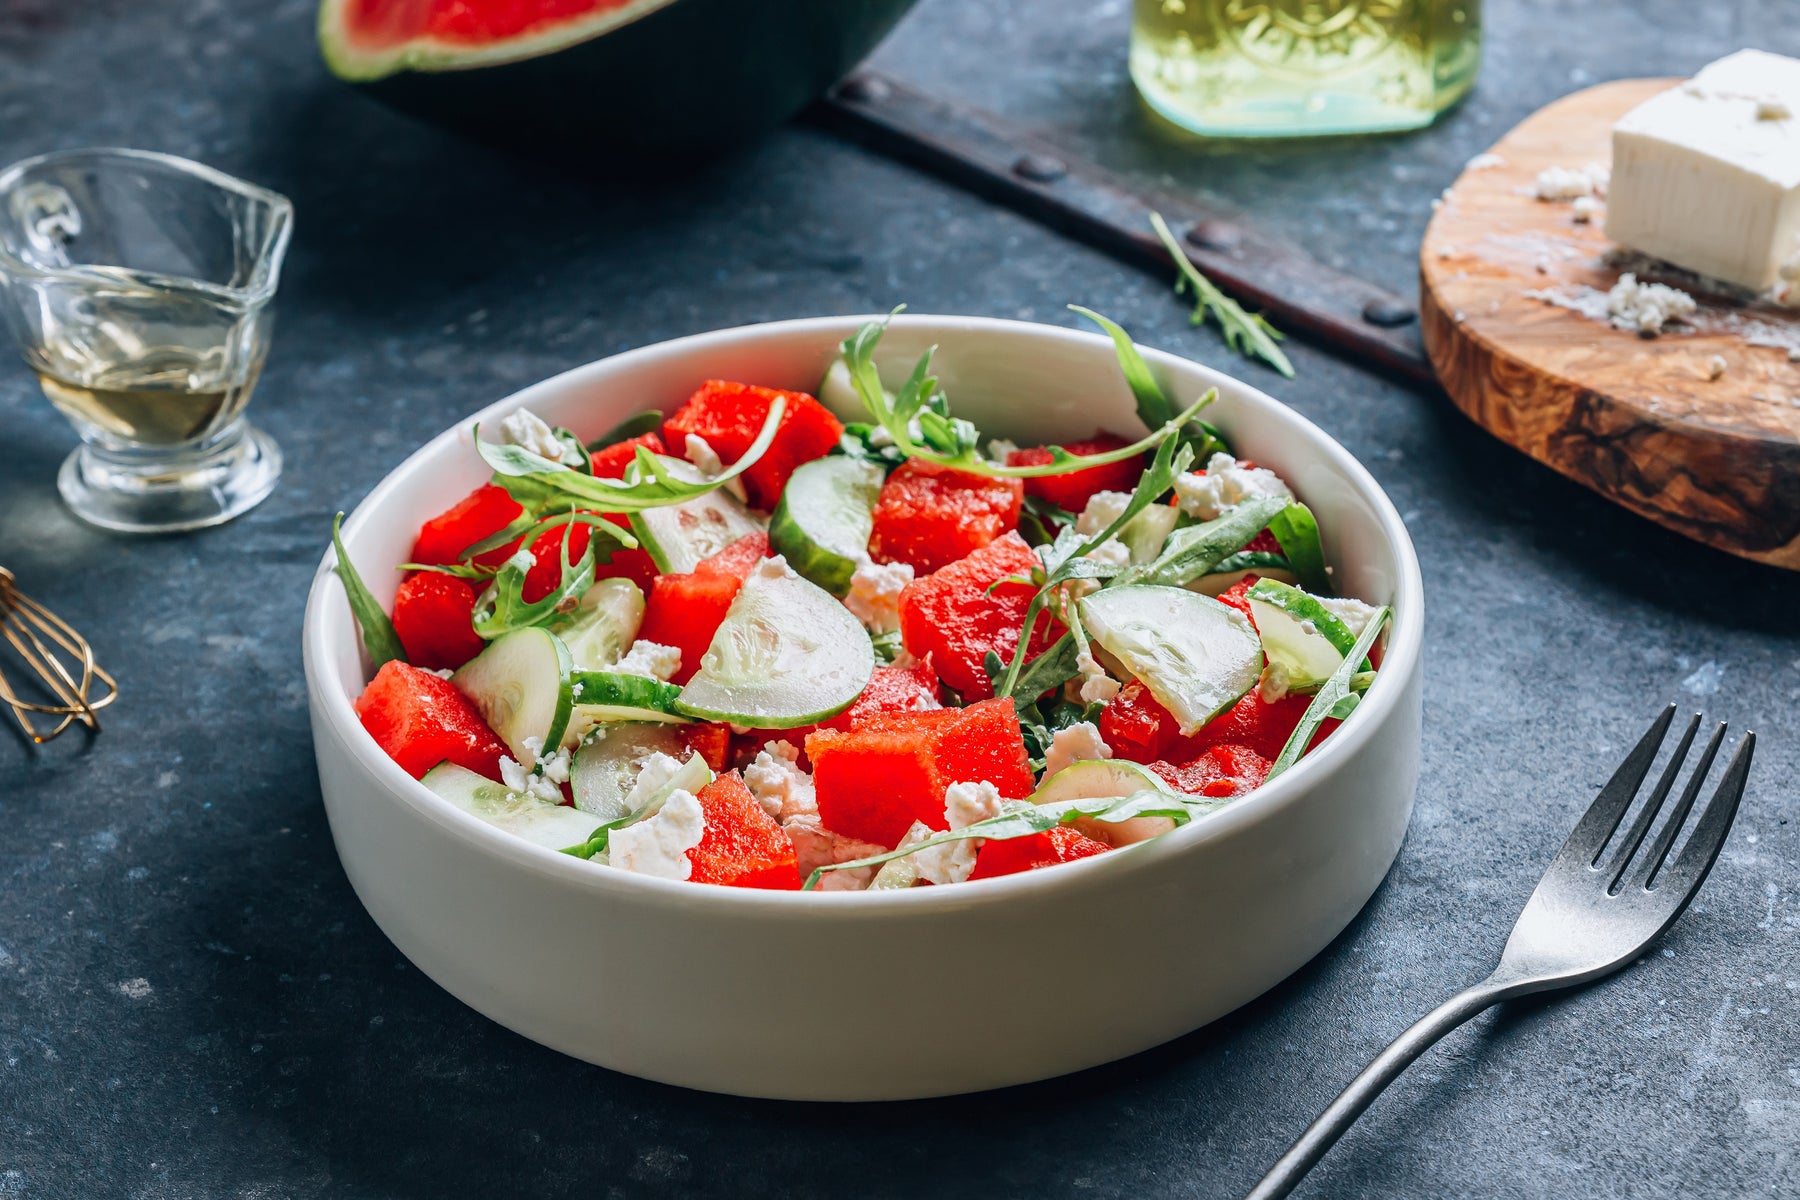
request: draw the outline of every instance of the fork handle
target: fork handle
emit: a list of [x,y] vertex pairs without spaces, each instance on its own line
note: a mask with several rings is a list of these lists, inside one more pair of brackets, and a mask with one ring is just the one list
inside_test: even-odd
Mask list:
[[1311,1124],[1249,1193],[1245,1200],[1277,1200],[1288,1195],[1337,1140],[1399,1074],[1444,1035],[1518,990],[1490,978],[1458,993],[1404,1031],[1365,1068]]

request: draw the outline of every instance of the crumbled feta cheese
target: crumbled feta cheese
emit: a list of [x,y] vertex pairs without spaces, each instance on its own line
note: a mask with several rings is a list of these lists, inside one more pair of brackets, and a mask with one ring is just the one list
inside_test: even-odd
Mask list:
[[[981,839],[967,838],[924,849],[910,856],[917,867],[920,877],[938,885],[966,882],[974,868]],[[952,784],[946,791],[946,820],[952,830],[962,829],[978,821],[1000,815],[1002,799],[993,784],[983,781]]]
[[791,568],[782,555],[774,555],[760,561],[751,574],[770,580],[799,578],[797,573]]
[[899,629],[899,601],[901,593],[914,579],[914,568],[908,563],[881,564],[867,561],[857,567],[850,580],[850,589],[844,600],[845,605],[872,634],[891,633]]
[[1590,197],[1604,192],[1609,182],[1610,172],[1603,164],[1590,164],[1581,170],[1557,166],[1552,166],[1540,172],[1535,181],[1535,195],[1538,200],[1552,202],[1573,200],[1583,197]]
[[743,774],[745,784],[770,815],[784,823],[817,813],[817,801],[812,776],[798,766],[799,750],[791,743],[780,739],[769,742]]
[[673,757],[661,752],[652,752],[641,763],[632,787],[625,798],[625,807],[628,812],[635,812],[644,807],[652,797],[673,779],[683,764]]
[[1662,331],[1666,323],[1686,318],[1696,312],[1697,304],[1691,295],[1676,288],[1654,283],[1641,283],[1629,272],[1622,275],[1607,295],[1607,312],[1615,328],[1637,332],[1645,336],[1654,336]]
[[950,785],[945,791],[945,814],[947,823],[951,829],[958,829],[999,815],[1003,798],[991,781],[963,782]]
[[1114,754],[1095,725],[1089,722],[1078,722],[1055,731],[1046,753],[1044,772],[1046,778],[1076,762],[1110,759]]
[[1076,532],[1083,537],[1094,537],[1113,524],[1123,514],[1131,499],[1130,493],[1115,491],[1099,491],[1092,496],[1077,519]]
[[571,769],[571,754],[569,748],[561,747],[553,754],[547,757],[540,758],[537,768],[538,773],[546,780],[553,784],[560,785],[569,781]]
[[1131,561],[1131,552],[1118,538],[1111,538],[1089,551],[1084,557],[1099,563],[1121,567],[1128,566]]
[[1002,464],[1006,464],[1010,455],[1017,452],[1019,448],[1015,442],[1002,438],[993,438],[988,445],[988,456],[992,461]]
[[1603,207],[1600,201],[1591,196],[1580,196],[1572,203],[1572,217],[1575,222],[1585,224],[1591,222],[1594,217],[1602,211]]
[[610,866],[627,871],[668,879],[687,880],[693,866],[687,852],[698,846],[704,835],[704,813],[697,797],[683,789],[676,789],[657,813],[643,821],[613,830],[609,837]]
[[653,678],[666,682],[670,681],[681,665],[681,652],[679,648],[640,639],[633,642],[627,654],[609,669],[613,673],[634,675]]
[[699,434],[689,433],[686,437],[684,452],[687,459],[692,465],[709,477],[715,477],[724,472],[724,466],[719,456],[706,439]]
[[1353,637],[1360,637],[1376,614],[1377,608],[1354,598],[1344,597],[1317,597],[1318,603],[1347,627]]
[[1181,512],[1203,521],[1212,520],[1239,504],[1254,497],[1269,496],[1292,498],[1292,492],[1274,472],[1262,467],[1245,468],[1231,455],[1221,452],[1210,456],[1203,474],[1183,473],[1173,483]]
[[1257,686],[1259,697],[1265,705],[1276,703],[1287,695],[1291,680],[1289,671],[1278,662],[1268,661],[1258,680]]
[[531,453],[554,462],[565,462],[575,457],[575,450],[558,438],[551,426],[529,410],[519,408],[502,419],[501,428],[503,443],[515,445]]
[[1728,362],[1722,355],[1714,354],[1707,360],[1707,379],[1712,380],[1717,380],[1725,374],[1728,368]]
[[1490,152],[1485,152],[1472,157],[1465,165],[1465,169],[1471,171],[1479,171],[1493,169],[1505,166],[1507,161],[1503,156]]
[[526,768],[519,762],[503,754],[498,761],[503,782],[510,796],[522,799],[534,799],[545,803],[560,804],[564,798],[556,784]]
[[[824,829],[817,813],[800,816],[783,824],[783,829],[796,851],[798,870],[803,880],[819,867],[852,861],[885,853],[887,847],[836,834]],[[878,868],[871,866],[825,873],[821,878],[818,890],[865,890],[873,878]]]
[[1078,653],[1077,664],[1080,675],[1080,681],[1078,695],[1082,704],[1109,703],[1120,691],[1121,685],[1110,677],[1103,666],[1099,664],[1089,651],[1084,650]]

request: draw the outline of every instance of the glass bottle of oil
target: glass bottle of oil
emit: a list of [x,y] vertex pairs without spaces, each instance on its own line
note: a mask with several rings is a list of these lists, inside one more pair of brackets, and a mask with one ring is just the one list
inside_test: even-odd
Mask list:
[[1181,128],[1209,137],[1278,137],[1401,130],[1427,125],[1470,90],[1480,56],[1480,0],[1136,0],[1129,65],[1136,85],[1151,108]]

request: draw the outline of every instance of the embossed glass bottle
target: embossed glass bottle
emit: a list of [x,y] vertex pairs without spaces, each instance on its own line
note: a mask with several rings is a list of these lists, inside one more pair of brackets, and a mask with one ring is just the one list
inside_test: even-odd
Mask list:
[[1131,76],[1148,104],[1164,117],[1190,132],[1217,137],[1273,137],[1389,131],[1426,126],[1467,92],[1476,76],[1480,53],[1480,0],[1136,0],[1130,56]]

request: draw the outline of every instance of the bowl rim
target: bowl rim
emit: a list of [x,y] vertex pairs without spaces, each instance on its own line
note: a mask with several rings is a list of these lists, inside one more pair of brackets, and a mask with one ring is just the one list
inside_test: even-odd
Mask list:
[[[1298,411],[1242,380],[1178,354],[1139,345],[1150,365],[1198,370],[1211,387],[1228,385],[1253,406],[1272,406],[1299,424],[1326,462],[1370,507],[1396,561],[1397,575],[1382,669],[1353,714],[1326,740],[1282,776],[1212,814],[1130,848],[1132,853],[1099,855],[1060,865],[1056,871],[1029,871],[942,888],[866,891],[801,892],[712,887],[605,869],[515,836],[451,805],[404,771],[368,737],[341,687],[324,685],[334,675],[333,648],[327,645],[324,614],[328,602],[345,603],[329,544],[314,575],[303,618],[303,665],[310,702],[324,716],[357,765],[394,800],[456,837],[531,873],[589,892],[665,907],[724,916],[806,912],[830,920],[956,912],[997,904],[1025,903],[1040,888],[1112,887],[1114,876],[1145,871],[1166,858],[1189,855],[1248,826],[1272,819],[1317,787],[1375,736],[1375,726],[1398,715],[1409,678],[1421,670],[1424,614],[1422,572],[1409,533],[1394,504],[1370,473],[1342,444]],[[589,361],[512,392],[427,440],[384,476],[345,520],[342,533],[348,544],[447,441],[464,440],[463,430],[617,370],[691,353],[782,336],[812,334],[839,340],[865,321],[890,319],[895,328],[918,327],[972,334],[1001,331],[1075,344],[1112,357],[1113,343],[1101,333],[1008,318],[908,313],[809,317],[723,328],[660,341]],[[315,755],[324,751],[315,735]]]

